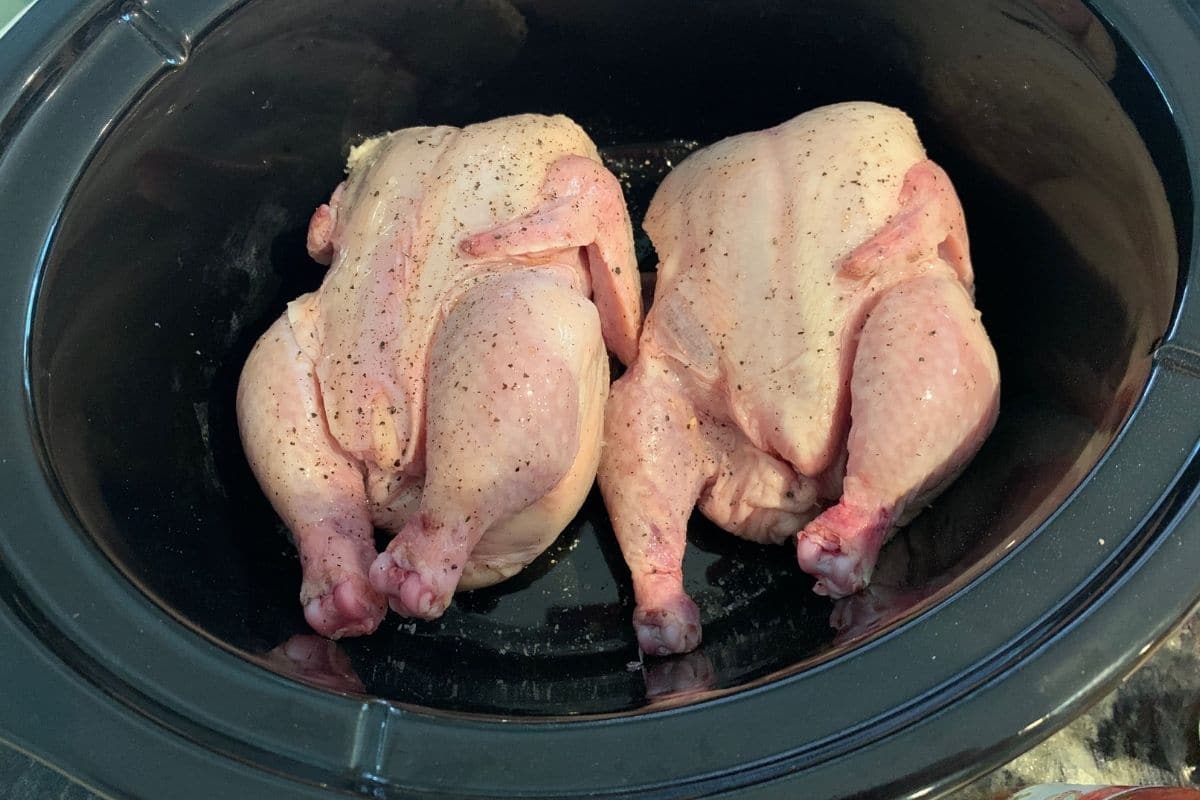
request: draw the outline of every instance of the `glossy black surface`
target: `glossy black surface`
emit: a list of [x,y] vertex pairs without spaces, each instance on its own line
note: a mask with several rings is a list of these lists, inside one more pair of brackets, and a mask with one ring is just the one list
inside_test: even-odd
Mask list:
[[[1151,157],[1120,103],[1127,96],[1167,168],[1182,163],[1178,141],[1146,75],[1124,49],[1114,49],[1117,97],[1097,56],[1031,3],[959,4],[926,14],[928,3],[620,4],[466,3],[287,3],[247,3],[199,42],[184,66],[161,80],[107,135],[65,209],[39,294],[31,348],[34,400],[51,467],[84,527],[130,578],[175,615],[253,659],[305,629],[296,598],[300,567],[279,523],[248,472],[237,437],[232,395],[248,348],[289,299],[319,283],[321,271],[304,252],[306,218],[338,180],[348,146],[365,135],[417,123],[462,123],[520,111],[566,112],[590,130],[627,188],[636,222],[665,169],[697,143],[780,121],[818,104],[859,97],[897,104],[914,115],[932,156],[947,166],[962,196],[973,241],[979,304],[1001,359],[1004,399],[998,428],[969,472],[900,538],[883,562],[881,581],[939,587],[981,568],[1042,521],[1091,468],[1137,399],[1175,296],[1177,249],[1168,202]],[[376,636],[342,643],[368,693],[424,706],[504,714],[568,714],[633,710],[654,696],[669,665],[642,665],[630,631],[630,584],[597,496],[555,546],[521,576],[496,588],[462,595],[441,622],[412,623],[390,616]],[[786,548],[766,550],[725,537],[697,516],[685,569],[688,587],[700,604],[706,634],[695,688],[727,689],[833,652],[829,602],[813,596]],[[1183,189],[1169,185],[1180,215],[1187,211]],[[643,269],[653,269],[653,253],[642,237]]]

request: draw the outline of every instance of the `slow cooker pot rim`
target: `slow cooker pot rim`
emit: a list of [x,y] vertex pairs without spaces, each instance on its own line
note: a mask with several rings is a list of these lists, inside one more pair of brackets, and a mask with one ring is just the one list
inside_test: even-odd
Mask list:
[[[1193,463],[1200,422],[1178,417],[1189,406],[1200,367],[1200,319],[1186,290],[1146,390],[1125,428],[1087,483],[1040,530],[947,601],[866,645],[813,669],[689,707],[610,719],[518,723],[441,714],[312,690],[252,666],[186,629],[137,590],[68,519],[37,438],[28,386],[28,337],[42,264],[70,191],[102,137],[149,86],[234,4],[198,1],[122,9],[111,3],[40,0],[0,52],[0,100],[0,198],[21,198],[22,213],[0,214],[0,236],[9,243],[13,268],[0,277],[17,310],[0,322],[0,392],[25,399],[0,411],[0,433],[16,445],[0,463],[0,478],[20,502],[0,527],[0,620],[14,642],[0,667],[15,700],[0,709],[0,729],[17,746],[67,764],[80,777],[109,791],[144,791],[171,771],[174,786],[208,796],[216,780],[308,790],[321,782],[349,789],[374,779],[413,791],[440,793],[439,775],[468,779],[492,792],[521,791],[521,771],[483,773],[465,757],[488,749],[498,763],[542,764],[547,795],[605,791],[616,753],[629,791],[658,783],[664,796],[719,791],[758,782],[752,794],[779,791],[778,781],[803,780],[805,797],[844,796],[891,781],[896,792],[947,785],[1052,732],[1075,710],[1126,674],[1200,598],[1200,577],[1189,567],[1200,554],[1200,538],[1190,532],[1197,480]],[[1200,93],[1188,80],[1186,53],[1198,43],[1196,18],[1180,8],[1150,13],[1135,3],[1112,0],[1095,5],[1126,37],[1160,82],[1186,141],[1194,191],[1199,171],[1193,147]],[[688,758],[700,730],[738,730],[738,744],[700,766]],[[843,680],[868,687],[827,714],[811,715],[808,710]],[[46,697],[66,713],[96,725],[37,724]],[[1102,520],[1134,532],[1100,545],[1082,521]],[[951,633],[964,624],[983,628],[985,643],[967,653]],[[1054,570],[1070,592],[1016,580]],[[1099,643],[1105,669],[1079,674],[1080,652],[1095,652]],[[137,745],[155,754],[140,770],[120,770]],[[129,738],[86,736],[102,723],[122,728]],[[580,763],[577,752],[598,753],[595,765]],[[896,663],[927,666],[893,676]],[[779,744],[789,741],[816,742],[798,751]],[[1036,679],[1042,691],[1034,697],[1021,688]],[[88,85],[86,75],[106,75],[103,86]],[[928,741],[952,743],[939,757]],[[921,736],[893,735],[918,726]],[[1164,599],[1163,584],[1180,590]],[[887,690],[869,690],[887,677]]]

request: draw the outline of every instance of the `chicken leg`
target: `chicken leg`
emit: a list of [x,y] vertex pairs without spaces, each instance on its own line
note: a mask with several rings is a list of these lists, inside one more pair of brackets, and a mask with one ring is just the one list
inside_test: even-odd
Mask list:
[[840,598],[866,587],[884,539],[960,473],[994,423],[998,412],[998,365],[969,294],[945,263],[923,276],[901,282],[880,296],[863,329],[854,360],[851,384],[851,427],[847,445],[849,455],[841,500],[808,524],[797,539],[797,558],[802,569],[818,577],[816,593]]
[[699,610],[684,590],[682,568],[688,518],[705,484],[718,468],[693,405],[668,361],[651,358],[645,351],[631,370],[613,385],[605,417],[605,445],[599,469],[600,485],[622,552],[632,576],[636,604],[634,624],[641,650],[653,654],[685,652],[699,645],[701,635]]
[[[577,276],[565,268],[547,267],[493,274],[466,291],[443,321],[431,347],[428,399],[426,480],[419,509],[371,566],[370,579],[375,589],[388,597],[392,609],[406,616],[431,619],[443,614],[465,571],[486,570],[489,565],[467,563],[488,531],[543,499],[572,472],[581,448],[581,428],[602,410],[606,393],[607,367],[597,311],[575,284]],[[525,563],[541,552],[545,545],[535,542]]]
[[[370,586],[366,572],[376,556],[361,467],[343,452],[326,428],[313,364],[296,340],[289,314],[282,315],[256,344],[243,370],[237,396],[238,416],[242,441],[253,472],[294,537],[304,572],[300,596],[306,620],[316,632],[334,639],[374,632],[387,609],[383,597]],[[302,314],[303,297],[288,309]]]

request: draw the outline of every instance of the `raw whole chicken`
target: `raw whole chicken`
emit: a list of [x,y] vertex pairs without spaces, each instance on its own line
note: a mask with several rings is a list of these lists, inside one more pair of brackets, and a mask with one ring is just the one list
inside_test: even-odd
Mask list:
[[838,598],[867,586],[881,544],[961,472],[997,418],[999,377],[996,358],[973,303],[973,277],[962,210],[946,173],[926,157],[912,121],[896,109],[866,102],[819,108],[774,128],[728,138],[693,154],[668,175],[652,201],[644,223],[660,258],[655,294],[633,366],[613,386],[607,409],[599,482],[635,587],[634,623],[642,650],[657,654],[687,652],[700,642],[699,610],[684,591],[681,570],[688,518],[695,505],[719,527],[755,542],[781,543],[795,534],[799,566],[816,577],[815,591]]
[[[443,613],[455,591],[491,585],[518,572],[548,546],[576,513],[595,479],[609,379],[606,347],[627,364],[634,356],[643,313],[630,224],[618,181],[601,166],[595,146],[580,128],[564,117],[525,115],[470,126],[409,128],[371,140],[352,150],[347,179],[313,215],[308,234],[309,254],[331,267],[318,290],[295,299],[256,344],[241,374],[237,406],[242,442],[255,475],[294,537],[304,571],[300,597],[310,627],[331,638],[369,633],[379,625],[388,605],[406,617],[433,618]],[[375,528],[395,534],[384,552],[376,553]]]

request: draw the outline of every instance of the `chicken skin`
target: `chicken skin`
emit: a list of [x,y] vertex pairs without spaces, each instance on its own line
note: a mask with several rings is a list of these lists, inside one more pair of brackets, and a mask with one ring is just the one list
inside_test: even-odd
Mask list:
[[869,103],[848,103],[813,110],[772,129],[732,137],[692,154],[669,174],[652,201],[644,223],[659,256],[657,286],[634,363],[613,386],[605,417],[605,445],[597,477],[635,587],[634,623],[641,649],[656,655],[692,651],[701,639],[699,611],[683,589],[681,569],[689,515],[695,506],[722,529],[755,542],[782,543],[795,535],[799,566],[816,577],[816,592],[839,598],[866,587],[881,545],[960,473],[990,431],[998,412],[999,378],[996,358],[973,302],[973,277],[962,210],[946,173],[927,158],[911,119],[896,109]]
[[[402,615],[429,619],[443,614],[456,590],[490,586],[520,571],[553,541],[579,509],[595,478],[610,380],[606,347],[627,364],[635,357],[643,313],[631,229],[619,183],[601,166],[595,146],[582,130],[567,118],[524,115],[469,126],[408,128],[373,139],[351,151],[347,179],[313,215],[308,234],[309,253],[330,267],[319,289],[296,299],[259,340],[243,368],[236,400],[245,454],[259,482],[292,534],[303,568],[300,600],[310,627],[329,638],[367,634],[376,629],[389,606]],[[382,554],[374,546],[377,527],[393,536]]]

